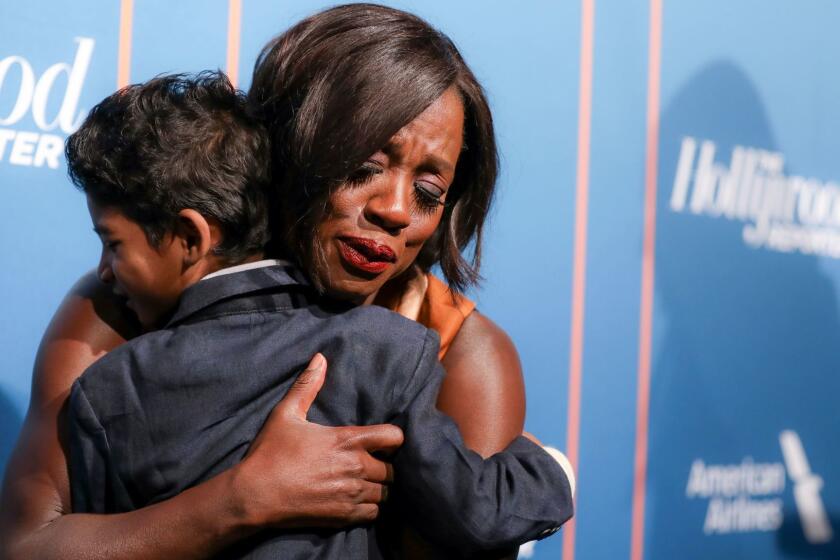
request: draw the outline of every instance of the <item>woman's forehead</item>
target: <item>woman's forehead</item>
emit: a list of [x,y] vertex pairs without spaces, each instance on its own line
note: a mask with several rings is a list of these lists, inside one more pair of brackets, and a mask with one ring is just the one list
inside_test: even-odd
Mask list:
[[450,88],[413,120],[394,134],[382,150],[386,155],[405,157],[410,155],[428,160],[443,171],[453,171],[463,142],[464,114],[463,104],[457,92]]

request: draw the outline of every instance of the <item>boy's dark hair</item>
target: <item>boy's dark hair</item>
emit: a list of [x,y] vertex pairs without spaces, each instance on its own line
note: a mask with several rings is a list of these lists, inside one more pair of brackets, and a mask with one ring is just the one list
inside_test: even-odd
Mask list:
[[[416,261],[425,270],[438,263],[452,290],[462,290],[478,281],[483,228],[493,197],[498,168],[498,161],[492,118],[484,91],[450,39],[418,17],[400,10],[373,4],[350,4],[327,9],[302,21],[267,44],[256,62],[249,99],[267,127],[272,141],[273,193],[281,210],[271,217],[282,222],[271,231],[276,237],[271,241],[305,264],[307,253],[312,251],[313,234],[330,189],[349,177],[370,155],[381,149],[398,130],[409,123],[452,86],[463,100],[465,115],[464,144],[440,223],[434,235],[425,244]],[[461,252],[472,246],[472,259],[466,260]]]
[[179,210],[191,209],[218,221],[224,237],[214,253],[232,262],[262,250],[268,238],[266,191],[270,164],[267,135],[260,123],[249,115],[244,95],[233,87],[224,74],[210,71],[191,76],[182,74],[159,76],[147,82],[126,87],[109,96],[95,107],[79,129],[67,139],[66,151],[69,175],[75,185],[100,205],[115,207],[142,227],[151,245],[158,246],[164,233],[173,229]]

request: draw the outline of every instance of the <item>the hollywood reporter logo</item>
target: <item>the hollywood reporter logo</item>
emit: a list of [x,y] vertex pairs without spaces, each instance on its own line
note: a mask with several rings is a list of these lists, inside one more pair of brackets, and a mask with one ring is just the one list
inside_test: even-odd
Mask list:
[[[77,107],[96,41],[91,38],[79,37],[75,39],[77,46],[73,63],[59,62],[48,67],[40,76],[36,75],[30,62],[22,56],[14,55],[0,59],[0,93],[4,94],[1,99],[12,99],[11,106],[0,106],[0,164],[5,163],[12,165],[57,168],[63,151],[64,137],[54,132],[60,132],[67,136],[79,127],[86,114]],[[58,78],[63,74],[66,78],[66,85],[57,114],[48,114],[49,97],[62,94],[55,88]],[[21,129],[19,124],[28,113],[39,132]],[[9,96],[7,89],[16,82],[11,79],[15,72],[19,77],[19,87],[16,95]]]
[[783,153],[743,146],[734,146],[728,164],[717,160],[717,144],[710,140],[700,140],[690,137],[683,137],[669,205],[672,212],[686,213],[742,223],[742,239],[747,246],[785,253],[795,252],[840,258],[840,183],[808,177],[785,174]]

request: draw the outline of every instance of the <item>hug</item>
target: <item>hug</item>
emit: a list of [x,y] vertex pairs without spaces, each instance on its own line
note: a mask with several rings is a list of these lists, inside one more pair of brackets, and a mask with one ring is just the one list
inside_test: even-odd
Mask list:
[[[526,541],[550,534],[572,515],[573,475],[565,462],[521,435],[524,403],[518,359],[509,338],[460,293],[479,279],[482,228],[493,197],[498,164],[491,115],[482,90],[450,40],[418,18],[394,9],[364,4],[333,8],[302,21],[268,44],[259,58],[247,100],[218,73],[162,77],[118,91],[97,106],[66,146],[71,178],[84,193],[103,249],[95,277],[84,279],[54,322],[54,332],[69,332],[98,350],[90,356],[68,356],[79,349],[51,349],[75,367],[55,375],[70,394],[60,419],[69,476],[56,491],[70,510],[45,533],[22,525],[8,529],[17,551],[47,551],[59,541],[87,554],[72,530],[97,532],[99,553],[145,556],[367,558],[499,555]],[[448,286],[429,273],[437,265]]]

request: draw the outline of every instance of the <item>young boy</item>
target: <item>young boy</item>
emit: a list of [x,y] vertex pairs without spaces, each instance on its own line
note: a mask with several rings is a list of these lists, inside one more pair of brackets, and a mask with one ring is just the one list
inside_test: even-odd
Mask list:
[[[100,103],[68,141],[67,156],[71,178],[87,196],[91,216],[103,245],[98,274],[122,294],[148,332],[112,351],[89,368],[73,386],[69,403],[71,488],[74,512],[122,512],[164,500],[240,462],[264,421],[312,355],[321,352],[330,359],[330,375],[308,415],[313,422],[334,425],[393,423],[404,429],[405,443],[395,455],[397,507],[429,540],[462,553],[506,547],[549,534],[572,515],[571,490],[564,470],[534,443],[518,437],[505,451],[485,460],[466,449],[453,422],[434,408],[443,371],[437,360],[437,336],[419,325],[381,308],[349,306],[324,300],[289,262],[260,260],[266,239],[268,142],[261,126],[248,116],[244,100],[221,74],[205,73],[193,79],[180,76],[161,77],[117,92]],[[229,553],[237,557],[368,557],[377,546],[373,525],[328,532],[265,531]]]

